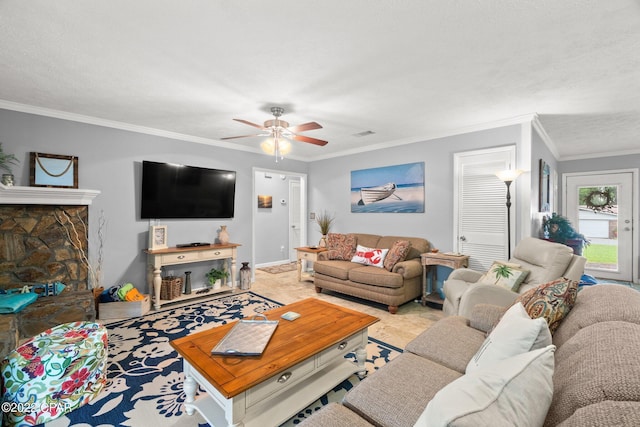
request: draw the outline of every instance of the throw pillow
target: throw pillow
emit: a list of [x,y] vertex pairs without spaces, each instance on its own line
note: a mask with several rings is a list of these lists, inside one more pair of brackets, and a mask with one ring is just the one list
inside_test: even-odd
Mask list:
[[329,233],[327,239],[328,259],[333,260],[344,260],[349,261],[353,257],[356,246],[356,240],[355,235],[349,234]]
[[389,271],[392,271],[393,267],[399,262],[403,261],[406,257],[410,249],[411,245],[409,241],[402,240],[398,240],[393,244],[384,260],[384,268]]
[[561,278],[526,291],[516,299],[515,303],[521,302],[531,318],[544,318],[547,322],[552,335],[559,326],[561,322],[574,306],[577,297],[578,289],[578,282],[565,278]]
[[530,271],[522,269],[518,264],[513,264],[495,261],[492,265],[488,272],[483,275],[478,282],[485,284],[494,284],[505,288],[514,292],[518,292],[520,285],[526,278]]
[[474,356],[469,362],[466,368],[466,373],[471,373],[482,367],[512,356],[548,346],[553,342],[546,320],[540,318],[532,320],[520,302],[510,307],[505,313]]
[[361,245],[357,245],[355,254],[351,260],[353,262],[383,268],[384,263],[384,259],[387,254],[389,250],[387,249],[373,248],[369,248]]
[[503,426],[542,427],[553,396],[554,346],[550,345],[544,348],[521,354],[496,362],[475,372],[464,375],[450,383],[439,391],[428,404],[414,426]]

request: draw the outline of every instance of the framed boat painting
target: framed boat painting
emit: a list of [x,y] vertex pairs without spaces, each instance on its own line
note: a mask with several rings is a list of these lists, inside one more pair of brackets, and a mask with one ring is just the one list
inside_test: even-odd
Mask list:
[[358,213],[374,212],[399,213],[424,213],[424,162],[413,163],[352,171],[351,175],[351,190],[350,194],[351,212]]

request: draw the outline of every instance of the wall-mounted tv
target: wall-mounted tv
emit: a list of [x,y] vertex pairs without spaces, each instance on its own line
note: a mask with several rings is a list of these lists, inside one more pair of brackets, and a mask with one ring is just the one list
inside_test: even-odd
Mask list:
[[141,219],[171,219],[194,218],[233,218],[234,212],[236,172],[232,171],[213,169],[158,162],[142,161]]

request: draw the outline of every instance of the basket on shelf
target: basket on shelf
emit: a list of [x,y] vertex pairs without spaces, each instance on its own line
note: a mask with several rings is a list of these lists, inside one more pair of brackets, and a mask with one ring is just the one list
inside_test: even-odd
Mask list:
[[181,295],[182,294],[183,280],[181,277],[171,276],[167,276],[162,279],[161,285],[160,298],[162,300],[171,300]]

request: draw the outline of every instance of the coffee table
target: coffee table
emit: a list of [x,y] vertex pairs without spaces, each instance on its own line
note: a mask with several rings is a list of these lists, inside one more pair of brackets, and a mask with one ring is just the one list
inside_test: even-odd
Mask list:
[[[278,425],[285,421],[354,373],[365,376],[366,347],[368,340],[368,327],[379,321],[377,317],[345,308],[314,298],[309,298],[264,313],[269,320],[279,320],[279,324],[265,350],[261,356],[225,356],[211,355],[211,350],[235,324],[235,322],[174,340],[170,343],[184,359],[183,367],[185,375],[184,389],[186,394],[185,406],[187,414],[192,415],[197,409],[210,425],[218,427],[243,425],[244,427]],[[289,311],[294,311],[302,316],[291,322],[279,317]],[[357,364],[343,358],[346,354],[355,351]],[[208,392],[196,400],[195,396],[198,385]]]

